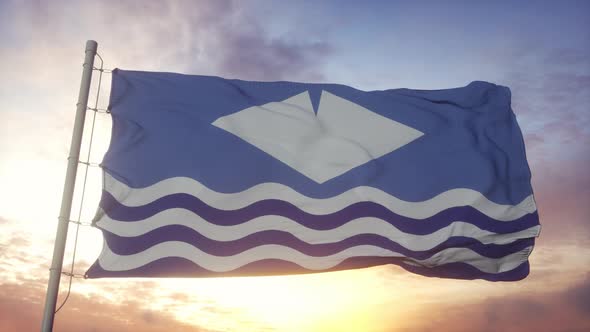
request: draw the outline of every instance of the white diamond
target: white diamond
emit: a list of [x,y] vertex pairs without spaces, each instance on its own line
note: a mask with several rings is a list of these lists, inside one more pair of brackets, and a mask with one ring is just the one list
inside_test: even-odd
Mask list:
[[323,183],[352,169],[391,152],[422,136],[422,132],[375,113],[357,104],[322,90],[317,117],[314,113],[308,91],[281,101],[250,107],[230,115],[219,118],[212,124],[235,135],[265,152],[318,183]]

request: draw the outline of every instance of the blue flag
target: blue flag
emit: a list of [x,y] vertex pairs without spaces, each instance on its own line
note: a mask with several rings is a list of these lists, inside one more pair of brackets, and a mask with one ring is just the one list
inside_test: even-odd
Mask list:
[[104,233],[104,245],[100,256],[87,272],[87,277],[204,277],[308,273],[395,264],[418,274],[440,277],[507,281],[523,279],[529,272],[528,258],[540,228],[522,136],[510,105],[510,89],[485,82],[474,82],[462,88],[428,91],[404,89],[365,92],[344,85],[283,82],[252,82],[205,76],[114,70],[109,107],[113,121],[111,144],[103,160],[104,186],[94,225]]

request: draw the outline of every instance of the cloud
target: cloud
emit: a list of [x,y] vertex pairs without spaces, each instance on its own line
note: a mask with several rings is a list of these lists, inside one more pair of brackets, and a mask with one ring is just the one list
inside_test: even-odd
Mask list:
[[[208,330],[176,321],[168,312],[146,310],[143,306],[136,302],[127,302],[119,304],[113,304],[90,297],[86,297],[78,295],[72,295],[65,306],[56,316],[55,329],[59,331],[91,331],[95,332],[124,331],[134,331],[157,332],[162,331],[203,332]],[[42,316],[44,289],[40,287],[31,287],[31,285],[5,284],[0,284],[0,292],[4,296],[0,297],[0,310],[3,318],[0,322],[0,331],[33,331],[39,329]]]
[[[589,49],[582,47],[577,49],[543,48],[538,46],[527,48],[523,47],[520,51],[510,57],[498,60],[498,64],[504,64],[513,70],[506,72],[504,79],[506,84],[512,88],[513,94],[513,106],[526,133],[537,133],[546,137],[546,142],[566,142],[572,139],[580,140],[590,136],[586,125],[590,123],[590,115],[587,111],[587,106],[590,101],[590,61],[587,56]],[[554,148],[548,144],[544,147]]]
[[[227,35],[228,46],[222,51],[225,55],[220,64],[221,70],[235,77],[246,77],[257,80],[280,80],[298,77],[302,79],[302,74],[310,71],[327,55],[332,51],[327,43],[322,42],[303,44],[292,44],[280,39],[272,40],[261,38],[262,34],[255,33],[248,35]],[[317,73],[304,74],[308,80],[322,81],[323,76]]]
[[9,239],[9,244],[12,246],[23,247],[27,247],[31,244],[29,239],[23,234],[16,233],[16,234],[13,233],[10,240]]
[[590,321],[590,274],[588,274],[585,282],[577,286],[572,288],[565,292],[564,297],[566,300],[566,302],[572,304],[577,311],[581,314],[586,316]]
[[529,293],[513,296],[491,297],[479,302],[470,302],[457,305],[443,305],[431,311],[426,307],[418,325],[414,327],[409,331],[427,331],[431,330],[444,331],[546,331],[587,331],[590,327],[590,275],[585,279],[569,288],[561,291]]
[[571,66],[585,66],[587,69],[590,64],[590,59],[584,51],[576,48],[556,48],[558,49],[553,49],[548,52],[547,51],[542,59],[543,63],[548,65]]
[[[183,63],[187,71],[194,73],[202,72],[238,78],[255,80],[310,79],[318,80],[322,78],[319,68],[323,60],[333,52],[331,45],[314,37],[314,41],[309,42],[293,41],[284,36],[271,36],[260,23],[260,18],[249,12],[249,7],[233,1],[198,2],[171,2],[148,6],[126,1],[115,10],[111,8],[101,8],[101,13],[116,12],[117,16],[128,19],[132,13],[140,18],[128,23],[133,29],[125,29],[131,40],[144,41],[143,53],[136,55],[147,59],[151,57],[158,62],[158,58],[171,63]],[[175,22],[171,24],[147,24],[146,18],[155,19],[159,22]],[[114,29],[122,29],[116,25]],[[150,51],[149,55],[144,51]]]
[[[318,79],[322,77],[320,69],[323,60],[332,53],[333,47],[321,38],[322,32],[317,33],[310,41],[298,41],[290,39],[288,32],[282,35],[274,35],[264,27],[264,18],[252,6],[236,1],[173,1],[149,2],[134,0],[71,3],[58,0],[34,5],[15,7],[21,19],[15,23],[22,29],[11,29],[13,35],[20,35],[22,30],[35,32],[29,42],[19,47],[19,52],[42,48],[48,50],[47,56],[57,61],[81,59],[81,45],[85,38],[95,38],[99,43],[99,52],[103,54],[109,65],[130,69],[170,71],[178,70],[196,74],[213,74],[253,80],[306,79]],[[52,48],[47,39],[60,48]],[[33,26],[22,22],[37,22]],[[71,30],[72,25],[79,28],[75,31]],[[35,52],[23,52],[30,55]],[[67,55],[66,50],[72,53]]]

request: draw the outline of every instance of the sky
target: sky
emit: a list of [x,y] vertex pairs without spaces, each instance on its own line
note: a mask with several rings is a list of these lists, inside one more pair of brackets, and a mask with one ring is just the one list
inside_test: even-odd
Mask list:
[[[590,79],[590,2],[586,1],[241,1],[66,1],[1,0],[0,5],[0,211],[0,331],[30,331],[39,329],[57,222],[86,40],[96,39],[105,68],[165,71],[267,81],[279,80],[340,83],[364,90],[400,88],[437,89],[463,86],[477,79],[511,87],[513,108],[524,135],[534,191],[543,228],[531,259],[531,274],[520,282],[498,283],[427,278],[411,274],[395,266],[297,276],[211,279],[73,279],[69,300],[55,318],[57,331],[431,331],[590,331]],[[101,188],[99,168],[89,168],[83,207],[79,209],[84,168],[80,167],[72,219],[89,222],[96,209]],[[99,231],[82,225],[79,230],[74,271],[82,274],[97,256],[103,242]],[[111,123],[108,115],[97,114],[90,162],[99,163],[109,141]],[[111,77],[105,73],[98,98],[96,74],[90,103],[106,108]],[[76,228],[71,224],[64,267],[71,267]],[[59,304],[64,299],[69,279],[62,278]],[[89,135],[85,135],[82,156],[88,156]],[[86,134],[91,130],[89,113]]]

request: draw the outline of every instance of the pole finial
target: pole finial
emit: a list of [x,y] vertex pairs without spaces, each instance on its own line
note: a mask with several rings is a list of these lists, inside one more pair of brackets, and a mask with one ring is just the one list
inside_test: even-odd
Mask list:
[[86,52],[90,51],[96,54],[98,45],[96,41],[92,40],[87,40],[86,44],[86,48],[85,50]]

